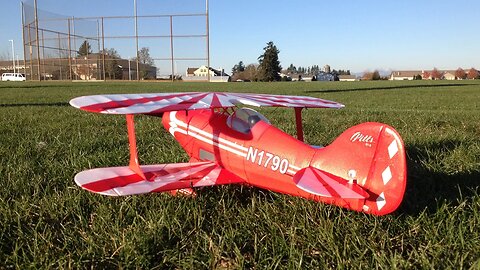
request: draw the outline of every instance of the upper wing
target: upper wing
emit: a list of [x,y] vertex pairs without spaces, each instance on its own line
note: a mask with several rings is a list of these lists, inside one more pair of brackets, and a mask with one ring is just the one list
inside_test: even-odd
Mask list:
[[318,98],[303,96],[272,95],[262,94],[232,93],[218,92],[191,92],[187,93],[168,93],[134,94],[97,95],[77,97],[71,100],[70,104],[75,107],[86,111],[110,114],[159,114],[170,111],[232,107],[239,104],[261,107],[287,107],[310,108],[344,108],[343,104]]
[[153,192],[160,192],[178,189],[236,183],[244,183],[243,179],[211,162],[196,162],[192,163],[163,164],[139,166],[146,178],[145,180],[127,166],[121,167],[98,168],[80,172],[75,177],[76,184],[85,189],[95,193],[113,196],[119,196],[148,193]]

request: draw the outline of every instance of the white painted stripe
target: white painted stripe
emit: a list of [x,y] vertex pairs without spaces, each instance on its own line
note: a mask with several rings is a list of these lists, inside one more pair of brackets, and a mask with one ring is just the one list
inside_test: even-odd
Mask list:
[[226,144],[230,146],[230,147],[237,148],[238,150],[247,152],[249,148],[243,147],[243,146],[225,139],[221,138],[220,138],[216,135],[214,135],[196,127],[192,125],[188,125],[184,122],[176,118],[176,112],[171,112],[170,115],[170,119],[173,120],[170,124],[172,127],[172,122],[179,126],[189,130],[190,131],[191,130],[197,133],[197,134],[205,136],[208,139],[217,141],[217,142]]
[[398,146],[396,140],[394,140],[388,147],[388,151],[390,159],[392,159],[398,151]]
[[382,173],[382,179],[385,186],[392,178],[392,174],[391,170],[389,166],[387,166],[387,167]]
[[211,164],[207,164],[207,165],[190,168],[186,170],[181,171],[174,173],[170,173],[167,175],[157,177],[152,181],[142,181],[130,184],[126,186],[121,187],[117,187],[113,189],[117,194],[122,195],[128,195],[148,193],[156,189],[164,186],[171,183],[177,182],[194,174],[200,171],[212,166]]
[[[248,152],[248,148],[237,144],[237,143],[224,139],[212,134],[207,132],[192,125],[188,125],[184,122],[176,118],[176,111],[172,111],[170,114],[170,127],[169,132],[173,135],[175,131],[187,135],[189,135],[198,139],[211,145],[217,146],[232,153],[236,154],[243,157],[246,157],[246,153],[240,152],[241,151]],[[289,164],[289,168],[288,172],[293,175],[302,168]],[[185,129],[177,128],[179,127],[183,127]],[[188,128],[188,134],[186,129]]]
[[378,210],[381,210],[386,204],[385,196],[383,192],[382,192],[377,199],[376,202]]

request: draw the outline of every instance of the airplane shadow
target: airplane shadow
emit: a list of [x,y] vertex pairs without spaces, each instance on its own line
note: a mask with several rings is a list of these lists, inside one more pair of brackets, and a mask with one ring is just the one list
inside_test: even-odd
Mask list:
[[349,89],[337,89],[327,90],[329,89],[323,90],[310,90],[304,92],[308,93],[326,93],[347,92],[367,91],[386,90],[399,89],[420,88],[426,88],[447,87],[461,87],[468,86],[468,84],[461,84],[457,83],[455,84],[431,84],[433,85],[425,84],[418,84],[406,85],[390,86],[368,87],[357,88]]
[[0,104],[0,107],[30,107],[28,106],[37,107],[59,107],[70,106],[69,103],[65,102],[58,102],[54,103],[22,103],[4,104]]
[[465,172],[448,174],[444,172],[439,172],[425,166],[422,162],[433,151],[454,151],[463,142],[455,140],[445,140],[434,142],[427,145],[409,145],[406,150],[407,154],[407,185],[403,201],[397,212],[412,215],[416,215],[425,210],[430,213],[435,212],[440,205],[445,202],[451,205],[457,205],[466,198],[478,195],[480,191],[479,189],[480,183],[480,171]]

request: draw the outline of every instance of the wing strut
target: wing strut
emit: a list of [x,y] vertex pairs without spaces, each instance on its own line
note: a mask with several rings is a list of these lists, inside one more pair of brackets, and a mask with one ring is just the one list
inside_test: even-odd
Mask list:
[[302,112],[301,112],[303,108],[301,107],[296,107],[294,108],[295,112],[295,118],[296,122],[297,136],[298,140],[302,141],[302,142],[304,141],[303,132],[302,116]]
[[128,134],[130,151],[130,159],[129,168],[138,175],[142,177],[145,181],[146,178],[140,167],[138,159],[138,155],[137,151],[135,134],[134,119],[134,115],[132,114],[127,114],[126,117]]

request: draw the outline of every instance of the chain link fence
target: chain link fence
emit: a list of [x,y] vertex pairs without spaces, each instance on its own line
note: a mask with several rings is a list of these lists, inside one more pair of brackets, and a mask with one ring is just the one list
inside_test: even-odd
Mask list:
[[178,1],[168,0],[159,2],[157,15],[137,15],[137,1],[133,1],[133,9],[125,12],[135,15],[123,16],[73,17],[52,13],[38,8],[36,0],[22,1],[22,24],[25,74],[28,80],[152,80],[156,79],[173,80],[184,77],[188,68],[197,68],[201,66],[210,66],[208,12],[208,0],[182,0]]

